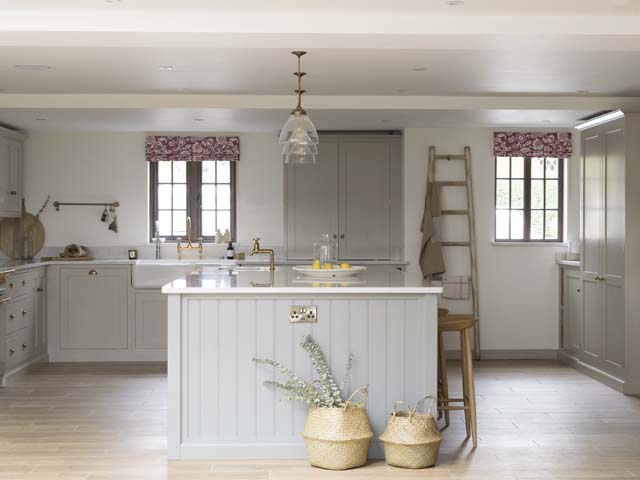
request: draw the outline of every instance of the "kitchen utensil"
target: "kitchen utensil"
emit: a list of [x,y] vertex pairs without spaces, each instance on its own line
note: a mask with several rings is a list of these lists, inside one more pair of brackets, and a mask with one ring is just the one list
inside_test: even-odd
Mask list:
[[[45,241],[45,231],[43,226],[39,219],[39,215],[33,215],[27,212],[25,208],[25,204],[23,199],[22,206],[22,215],[18,218],[5,218],[0,221],[0,249],[8,256],[14,259],[30,259],[42,249]],[[48,202],[48,198],[41,210],[42,211]]]
[[107,207],[105,204],[104,210],[101,216],[101,221],[103,222],[107,222],[109,217],[109,213],[108,212]]

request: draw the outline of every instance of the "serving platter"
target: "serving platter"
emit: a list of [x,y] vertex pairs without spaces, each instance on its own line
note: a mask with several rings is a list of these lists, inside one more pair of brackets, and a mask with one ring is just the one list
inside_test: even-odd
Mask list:
[[310,265],[292,266],[293,270],[306,277],[322,279],[332,279],[337,280],[352,277],[366,271],[367,267],[363,266],[352,266],[348,268],[320,269],[313,269]]

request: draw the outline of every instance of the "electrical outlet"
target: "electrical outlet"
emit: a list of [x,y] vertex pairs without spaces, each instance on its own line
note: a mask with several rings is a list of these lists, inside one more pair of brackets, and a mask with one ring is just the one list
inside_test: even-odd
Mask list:
[[291,323],[317,323],[317,307],[314,305],[310,306],[290,306],[289,321]]

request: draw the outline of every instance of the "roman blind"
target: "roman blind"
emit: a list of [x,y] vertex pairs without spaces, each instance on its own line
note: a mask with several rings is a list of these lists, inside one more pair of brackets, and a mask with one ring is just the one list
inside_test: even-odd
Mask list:
[[146,160],[150,162],[169,161],[184,161],[188,162],[207,161],[240,161],[240,153],[239,136],[220,136],[216,137],[206,136],[146,136],[145,153]]
[[572,136],[571,132],[494,132],[493,144],[494,156],[499,157],[544,157],[567,158],[571,157],[572,153]]

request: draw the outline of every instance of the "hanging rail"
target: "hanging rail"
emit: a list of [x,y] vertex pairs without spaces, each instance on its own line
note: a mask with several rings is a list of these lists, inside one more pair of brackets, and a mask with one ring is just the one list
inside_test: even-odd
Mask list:
[[57,212],[59,211],[61,206],[98,206],[111,207],[118,208],[120,205],[119,201],[109,202],[83,203],[84,202],[65,202],[53,201],[53,205]]

